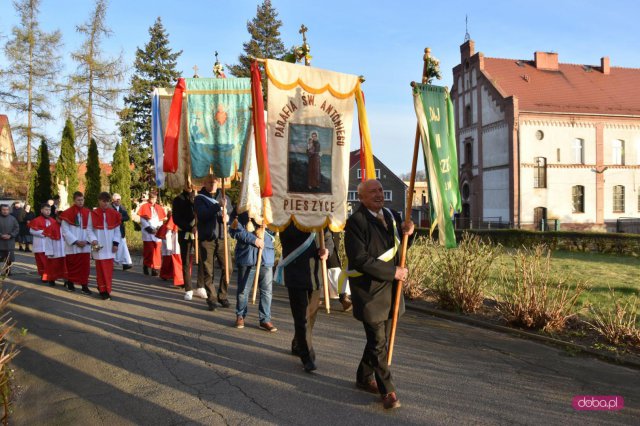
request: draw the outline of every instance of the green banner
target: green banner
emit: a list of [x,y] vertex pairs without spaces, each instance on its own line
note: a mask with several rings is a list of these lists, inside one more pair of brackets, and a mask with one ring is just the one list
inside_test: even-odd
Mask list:
[[454,214],[461,211],[461,201],[458,182],[458,165],[455,135],[455,127],[453,106],[447,88],[425,84],[416,84],[413,90],[414,105],[418,121],[422,142],[429,189],[429,200],[431,212],[432,230],[437,226],[439,231],[439,242],[449,248],[456,247],[453,219]]

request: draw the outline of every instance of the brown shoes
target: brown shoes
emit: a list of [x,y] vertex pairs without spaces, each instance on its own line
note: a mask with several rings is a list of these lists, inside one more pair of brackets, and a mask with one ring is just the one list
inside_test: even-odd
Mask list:
[[241,329],[244,328],[244,320],[242,316],[237,316],[237,318],[235,322],[235,328]]
[[340,295],[340,299],[339,299],[342,306],[344,312],[348,312],[352,310],[352,303],[351,298],[346,294],[342,294],[344,295]]
[[276,332],[278,329],[270,322],[261,322],[259,326],[264,330],[270,332]]
[[356,381],[356,387],[367,392],[375,394],[379,394],[379,390],[377,384],[375,380],[372,380],[368,382],[364,382]]
[[384,409],[393,409],[401,407],[401,403],[397,397],[395,392],[392,392],[383,396],[382,397],[382,401]]

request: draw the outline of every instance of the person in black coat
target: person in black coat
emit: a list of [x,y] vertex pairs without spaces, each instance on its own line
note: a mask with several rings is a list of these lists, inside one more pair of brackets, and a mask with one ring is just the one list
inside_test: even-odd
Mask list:
[[173,220],[178,229],[178,240],[183,268],[183,279],[185,292],[192,291],[191,276],[191,254],[192,248],[195,242],[196,226],[194,207],[194,199],[195,195],[191,183],[187,182],[181,194],[174,198],[172,205],[172,214]]
[[121,218],[120,230],[121,238],[120,244],[118,246],[118,250],[115,257],[115,262],[120,263],[123,270],[130,270],[133,266],[126,239],[126,234],[125,223],[131,219],[126,207],[121,204],[122,196],[115,192],[112,196],[112,202],[110,206],[120,214]]
[[322,287],[321,259],[326,260],[333,249],[333,241],[331,233],[327,228],[324,232],[325,249],[319,249],[315,238],[304,251],[294,258],[289,257],[292,252],[312,240],[316,233],[309,233],[298,230],[292,223],[279,234],[282,247],[282,257],[280,261],[285,263],[283,274],[285,287],[287,287],[294,324],[295,333],[292,343],[292,354],[299,356],[307,373],[316,370],[315,359],[315,353],[312,342],[312,333],[319,305],[320,294]]
[[229,215],[233,210],[228,199],[224,200],[226,207],[223,211],[223,201],[217,190],[222,180],[210,175],[205,179],[204,186],[195,198],[194,208],[197,219],[198,242],[199,246],[198,289],[195,294],[202,297],[200,288],[206,289],[207,301],[210,310],[215,310],[214,293],[215,287],[213,283],[214,273],[214,264],[217,263],[221,275],[219,287],[217,293],[217,300],[225,309],[230,306],[228,299],[228,288],[229,284],[226,279],[226,273],[224,236],[227,231],[223,222],[223,214]]
[[[408,269],[397,266],[400,261],[400,239],[402,234],[413,235],[414,224],[409,220],[401,224],[401,218],[398,213],[384,208],[384,196],[381,183],[374,178],[361,183],[358,187],[358,193],[361,204],[357,211],[347,220],[345,231],[345,249],[349,264],[349,269],[356,271],[362,275],[350,277],[350,283],[354,317],[363,322],[367,340],[363,355],[356,374],[356,385],[363,390],[382,395],[384,408],[395,408],[400,406],[387,362],[387,345],[393,308],[394,294],[400,280],[406,280]],[[401,298],[400,313],[404,312],[404,300]],[[392,256],[382,256],[390,252]]]

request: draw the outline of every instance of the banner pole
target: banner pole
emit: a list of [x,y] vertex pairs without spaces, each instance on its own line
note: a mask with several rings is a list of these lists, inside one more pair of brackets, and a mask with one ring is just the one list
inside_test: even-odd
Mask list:
[[[330,312],[329,287],[328,289],[328,275],[327,268],[326,259],[321,259],[321,268],[325,305],[326,312],[329,314]],[[317,231],[317,237],[319,240],[319,244],[320,250],[324,250],[326,248],[324,238],[324,230],[319,230],[321,231]]]
[[[259,278],[260,267],[261,268],[263,248],[259,248],[257,256],[256,268],[254,280],[253,284],[252,297],[252,304],[255,305],[256,301]],[[264,235],[265,237],[266,213],[266,199],[263,199],[262,218],[261,232],[263,241],[263,245],[265,240]]]
[[228,243],[227,220],[227,211],[225,185],[225,179],[223,176],[222,181],[222,188],[223,222],[224,246],[224,251],[225,273],[225,278],[227,286],[230,284],[229,272],[228,249]]
[[[399,310],[403,289],[404,281],[400,280],[397,284],[394,297],[393,313],[390,333],[387,362],[391,366],[399,315]],[[420,134],[419,123],[416,128],[414,148],[409,188],[406,202],[405,215],[405,220],[411,220],[411,216],[413,200],[413,194],[415,186],[415,180],[420,140]],[[406,257],[408,245],[408,235],[403,233],[400,263],[399,267],[404,268],[406,265]],[[428,79],[428,61],[430,54],[430,49],[426,47],[423,59],[424,61],[422,78],[422,82],[426,83]]]

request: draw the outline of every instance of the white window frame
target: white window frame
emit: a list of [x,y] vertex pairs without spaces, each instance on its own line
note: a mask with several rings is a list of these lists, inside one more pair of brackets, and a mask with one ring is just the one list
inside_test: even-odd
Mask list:
[[573,158],[574,164],[585,164],[584,139],[579,138],[575,138],[573,142]]
[[357,191],[348,191],[348,194],[347,201],[353,202],[351,201],[359,201]]
[[383,190],[384,197],[384,201],[393,201],[393,195],[392,197],[393,192],[390,190]]
[[[359,167],[357,170],[357,179],[361,179],[362,177],[362,169]],[[380,179],[380,169],[375,169],[375,173],[376,179]]]
[[618,139],[614,139],[611,144],[612,154],[612,165],[625,165],[625,151],[624,147],[625,143],[624,140]]

